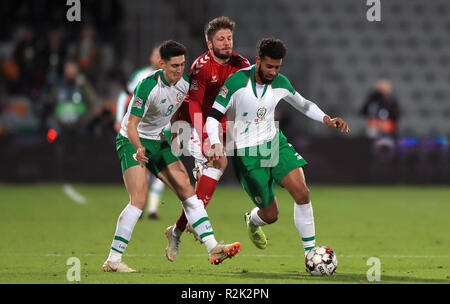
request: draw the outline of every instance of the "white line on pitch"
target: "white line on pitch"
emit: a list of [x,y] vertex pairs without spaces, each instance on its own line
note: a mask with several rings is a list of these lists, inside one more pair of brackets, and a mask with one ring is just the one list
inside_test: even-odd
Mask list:
[[79,193],[69,184],[64,184],[63,187],[64,193],[72,200],[79,204],[85,204],[86,202],[86,198]]
[[[93,253],[81,254],[60,254],[56,253],[52,254],[45,254],[9,253],[4,254],[0,254],[0,256],[23,256],[46,257],[70,257],[75,256],[79,257],[98,256],[106,256],[108,253],[102,254]],[[436,258],[449,259],[450,255],[440,255],[434,256],[420,255],[372,255],[380,258],[408,258],[415,259]],[[284,255],[268,254],[264,255],[260,254],[240,254],[240,256],[247,257],[274,258],[299,258],[301,255]],[[125,254],[126,256],[131,257],[164,257],[164,254]],[[373,256],[371,255],[338,255],[338,258],[367,258]],[[207,254],[186,254],[182,256],[191,257],[200,257],[207,256]]]

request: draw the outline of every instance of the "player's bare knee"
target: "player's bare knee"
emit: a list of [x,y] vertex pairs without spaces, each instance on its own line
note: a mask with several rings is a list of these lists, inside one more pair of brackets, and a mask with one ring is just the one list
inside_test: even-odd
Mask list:
[[310,191],[307,186],[303,186],[296,194],[295,201],[298,204],[308,204],[310,201]]
[[268,224],[270,224],[275,223],[278,219],[279,214],[279,210],[278,209],[266,210],[263,209],[262,215],[260,215],[261,219]]
[[276,211],[269,215],[266,221],[266,223],[271,224],[275,223],[278,219],[278,213],[279,215],[278,211]]

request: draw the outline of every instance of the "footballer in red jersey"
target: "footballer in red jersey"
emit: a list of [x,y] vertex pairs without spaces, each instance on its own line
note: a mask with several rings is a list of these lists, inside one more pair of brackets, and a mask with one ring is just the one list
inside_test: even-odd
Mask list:
[[[177,113],[172,121],[179,120],[186,121],[191,124],[191,134],[187,149],[195,160],[194,177],[197,181],[196,192],[198,198],[202,200],[206,208],[227,165],[226,155],[210,163],[203,154],[203,143],[207,137],[207,133],[203,131],[204,123],[221,88],[228,77],[239,70],[250,66],[249,61],[233,51],[233,32],[235,23],[227,17],[222,16],[211,20],[205,27],[205,38],[209,50],[195,60],[191,67],[190,74],[190,89]],[[169,242],[165,253],[169,261],[174,261],[178,253],[178,246],[181,235],[187,225],[187,220],[183,211],[176,224],[167,228],[165,234]],[[221,119],[224,134],[226,131],[226,116]],[[198,236],[194,235],[198,240]],[[188,229],[193,232],[193,229]]]
[[[178,118],[194,125],[198,134],[202,134],[202,140],[206,139],[207,135],[202,130],[197,128],[197,126],[202,128],[216,98],[220,89],[228,77],[230,75],[243,68],[250,66],[248,60],[233,51],[225,63],[217,62],[213,51],[209,50],[201,56],[192,64],[190,74],[191,80],[190,89],[185,98]],[[193,116],[197,113],[202,113],[200,117],[201,121],[196,121]],[[226,129],[226,116],[221,121],[224,132]],[[220,52],[218,49],[216,52]]]

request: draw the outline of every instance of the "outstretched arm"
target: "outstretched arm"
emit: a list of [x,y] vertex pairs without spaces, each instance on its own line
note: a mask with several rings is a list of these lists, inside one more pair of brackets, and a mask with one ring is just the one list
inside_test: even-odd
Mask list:
[[208,160],[218,160],[220,156],[224,156],[223,146],[220,140],[219,135],[220,121],[226,112],[226,108],[221,105],[217,102],[215,102],[207,118],[205,125],[206,131],[208,135],[211,145],[211,150],[206,152]]
[[343,132],[349,133],[350,130],[347,124],[343,119],[338,117],[332,119],[327,115],[313,102],[306,99],[297,92],[295,94],[291,94],[284,98],[284,99],[296,109],[301,112],[308,117],[314,120],[324,123],[329,126],[335,128],[339,128]]

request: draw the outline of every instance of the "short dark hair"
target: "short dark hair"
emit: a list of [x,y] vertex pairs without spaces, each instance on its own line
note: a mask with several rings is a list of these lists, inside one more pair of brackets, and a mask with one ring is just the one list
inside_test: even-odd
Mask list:
[[162,42],[160,46],[159,51],[161,59],[166,61],[171,59],[171,57],[181,56],[182,55],[186,54],[186,47],[182,44],[173,40],[169,40]]
[[235,26],[235,22],[229,18],[225,16],[221,16],[214,19],[207,23],[204,30],[205,36],[206,36],[208,41],[212,41],[213,36],[220,30],[223,29],[229,29],[232,33],[233,31]]
[[286,47],[284,43],[280,39],[272,37],[268,38],[264,38],[260,40],[257,44],[257,49],[258,55],[261,59],[262,58],[266,56],[269,57],[273,59],[282,59],[285,57],[286,53]]

